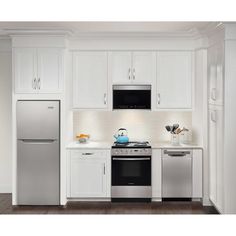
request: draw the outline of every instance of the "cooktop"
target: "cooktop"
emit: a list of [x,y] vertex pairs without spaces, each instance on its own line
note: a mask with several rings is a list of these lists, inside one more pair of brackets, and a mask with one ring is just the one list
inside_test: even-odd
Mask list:
[[112,147],[113,148],[151,148],[150,144],[148,144],[150,143],[146,141],[144,142],[133,141],[133,142],[124,143],[120,143],[114,142],[114,143]]

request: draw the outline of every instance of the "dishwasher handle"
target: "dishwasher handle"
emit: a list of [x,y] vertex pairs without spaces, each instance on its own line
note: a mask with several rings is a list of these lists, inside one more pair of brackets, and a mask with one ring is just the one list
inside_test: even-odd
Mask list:
[[172,151],[164,150],[164,155],[166,155],[174,157],[190,155],[192,153],[189,151]]

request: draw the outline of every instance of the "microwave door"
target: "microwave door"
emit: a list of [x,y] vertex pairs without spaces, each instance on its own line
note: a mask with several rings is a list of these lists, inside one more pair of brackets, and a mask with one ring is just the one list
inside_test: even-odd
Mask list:
[[143,89],[136,89],[140,87],[137,86],[133,88],[135,89],[123,89],[122,85],[121,87],[120,85],[117,89],[113,89],[113,109],[151,109],[151,90]]

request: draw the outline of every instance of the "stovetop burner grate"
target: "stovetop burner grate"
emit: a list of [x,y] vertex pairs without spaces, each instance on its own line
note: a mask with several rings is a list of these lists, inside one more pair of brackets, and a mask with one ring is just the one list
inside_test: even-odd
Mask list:
[[134,141],[132,142],[124,143],[120,143],[114,142],[114,145],[111,147],[121,147],[125,148],[136,147],[142,147],[140,148],[145,147],[150,147],[150,146],[149,142],[145,141],[141,142],[136,141],[136,142]]

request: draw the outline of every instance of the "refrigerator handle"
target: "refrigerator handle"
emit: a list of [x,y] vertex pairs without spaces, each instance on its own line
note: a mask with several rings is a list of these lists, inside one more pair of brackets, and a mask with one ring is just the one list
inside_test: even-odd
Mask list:
[[18,139],[21,141],[28,144],[50,144],[58,140],[56,139]]

